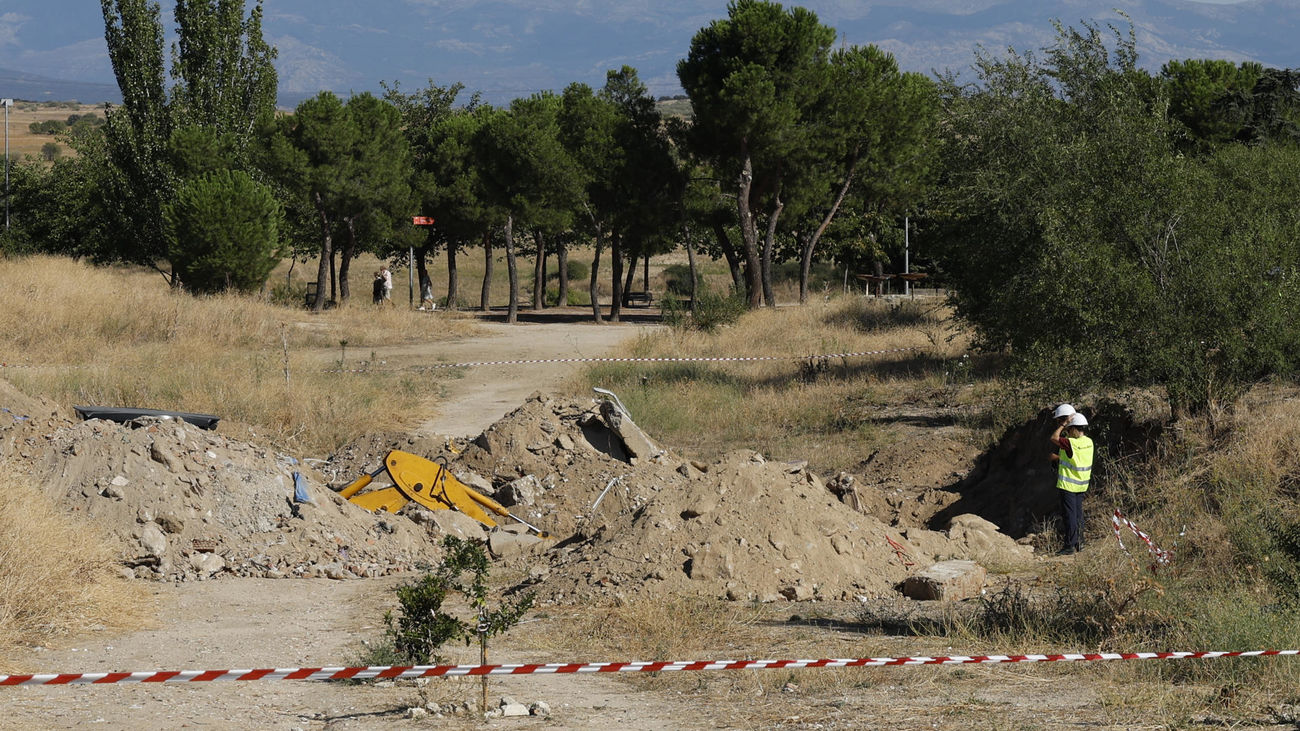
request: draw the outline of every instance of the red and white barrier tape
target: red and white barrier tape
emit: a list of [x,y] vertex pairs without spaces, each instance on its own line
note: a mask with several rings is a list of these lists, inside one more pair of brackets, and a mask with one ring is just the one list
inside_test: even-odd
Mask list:
[[1124,545],[1121,535],[1121,525],[1128,527],[1138,538],[1144,542],[1156,561],[1152,568],[1153,572],[1156,565],[1163,566],[1170,565],[1172,558],[1172,553],[1159,548],[1151,538],[1131,521],[1126,518],[1116,509],[1113,514],[1112,521],[1114,532],[1121,549],[1127,553],[1128,549]]
[[919,657],[796,660],[635,662],[474,665],[400,666],[184,671],[0,675],[0,686],[90,684],[280,680],[410,679],[428,677],[494,676],[505,675],[789,669],[1021,663],[1282,656],[1300,655],[1300,650],[1254,650],[1248,651],[1102,653]]
[[420,372],[439,369],[466,367],[563,363],[634,363],[735,362],[746,362],[845,358],[913,351],[923,349],[916,347],[846,353],[822,354],[799,356],[731,356],[709,357],[592,357],[516,360],[450,363],[405,368],[383,369],[334,369],[322,371],[328,373],[366,373],[412,371]]

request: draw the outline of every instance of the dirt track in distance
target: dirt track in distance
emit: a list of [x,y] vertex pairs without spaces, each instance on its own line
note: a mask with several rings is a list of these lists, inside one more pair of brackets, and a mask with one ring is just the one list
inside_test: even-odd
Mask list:
[[[624,313],[624,322],[597,325],[592,322],[590,308],[551,308],[540,313],[520,312],[520,323],[511,325],[495,314],[480,320],[480,335],[434,345],[387,349],[384,354],[402,358],[414,357],[437,358],[444,362],[465,362],[605,357],[615,353],[620,345],[656,328],[657,310],[634,310]],[[464,377],[450,382],[447,395],[438,405],[435,413],[423,419],[417,430],[422,434],[473,437],[519,405],[534,391],[554,389],[583,365],[570,362],[517,365],[481,366],[466,369]]]

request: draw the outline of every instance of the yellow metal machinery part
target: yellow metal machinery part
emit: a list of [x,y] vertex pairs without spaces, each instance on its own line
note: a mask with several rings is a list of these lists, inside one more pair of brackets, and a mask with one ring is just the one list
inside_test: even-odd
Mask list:
[[[414,501],[431,510],[456,509],[491,528],[498,524],[488,513],[517,520],[544,538],[546,534],[509,513],[504,506],[461,483],[442,465],[413,454],[392,449],[384,458],[384,466],[372,473],[364,475],[340,491],[340,496],[372,512],[382,510],[395,513],[409,502]],[[387,470],[395,486],[359,494],[373,479]]]

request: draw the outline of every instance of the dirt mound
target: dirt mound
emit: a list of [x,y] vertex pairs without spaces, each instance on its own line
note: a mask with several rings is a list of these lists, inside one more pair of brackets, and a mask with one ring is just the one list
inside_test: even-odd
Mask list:
[[[409,570],[437,552],[424,529],[397,516],[374,516],[347,503],[326,487],[320,472],[291,457],[176,421],[145,420],[139,428],[98,420],[58,425],[29,452],[34,477],[69,508],[98,521],[119,544],[123,564],[143,578],[178,580],[206,578],[225,571],[245,576],[326,576],[337,578],[380,575]],[[300,473],[301,485],[295,484],[294,472]]]
[[594,404],[536,395],[485,431],[452,463],[452,469],[471,480],[476,473],[522,518],[551,532],[559,540],[509,560],[530,575],[525,584],[546,601],[567,602],[650,594],[694,594],[760,601],[852,598],[892,591],[907,575],[940,559],[976,557],[1014,563],[1030,554],[983,520],[954,521],[953,536],[914,527],[903,533],[841,501],[805,463],[772,462],[753,451],[734,451],[713,464],[691,462],[660,448],[651,456],[633,457]]

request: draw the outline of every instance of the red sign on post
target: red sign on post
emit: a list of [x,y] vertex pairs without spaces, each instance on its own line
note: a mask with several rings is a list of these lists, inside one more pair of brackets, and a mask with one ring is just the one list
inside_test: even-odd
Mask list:
[[418,216],[414,216],[412,219],[413,225],[420,226],[434,225],[435,221],[434,217]]

